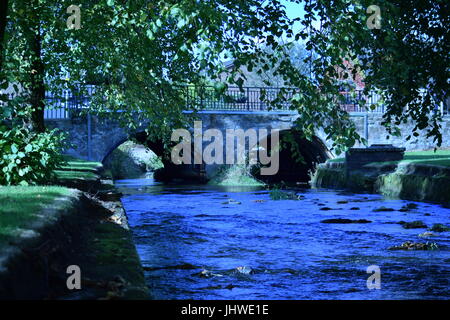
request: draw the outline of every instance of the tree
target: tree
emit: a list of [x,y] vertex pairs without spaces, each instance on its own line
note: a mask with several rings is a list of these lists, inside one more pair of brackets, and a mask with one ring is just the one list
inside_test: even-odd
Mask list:
[[[142,122],[150,120],[146,130],[150,138],[169,138],[172,128],[187,125],[187,117],[182,112],[185,107],[181,86],[188,83],[201,85],[207,77],[213,78],[223,71],[222,55],[228,54],[239,62],[232,74],[240,74],[239,66],[252,60],[257,48],[251,40],[255,37],[265,37],[272,32],[280,32],[282,26],[288,25],[278,0],[263,4],[258,0],[246,1],[158,1],[141,0],[131,1],[102,0],[95,2],[84,0],[79,3],[82,15],[81,29],[67,29],[66,24],[66,8],[72,5],[71,1],[57,1],[47,0],[27,2],[17,0],[9,2],[5,62],[6,81],[2,82],[13,87],[16,95],[2,108],[1,145],[3,155],[1,165],[5,183],[27,182],[18,178],[24,176],[22,160],[34,150],[32,141],[39,143],[46,139],[39,139],[53,134],[45,131],[43,109],[50,106],[45,100],[45,90],[58,94],[65,88],[79,89],[80,84],[97,81],[96,91],[91,103],[92,111],[107,112],[109,116],[117,116],[122,124],[133,129],[140,127]],[[18,145],[13,136],[20,136],[31,136],[28,144]],[[27,163],[39,160],[34,154]],[[59,145],[57,135],[51,147]],[[40,178],[30,177],[35,182]],[[34,166],[27,166],[29,172]]]
[[[449,90],[449,1],[380,0],[381,29],[369,28],[367,22],[373,13],[366,13],[372,1],[323,0],[291,1],[304,4],[304,17],[289,19],[280,1],[236,0],[181,1],[159,0],[145,0],[125,1],[120,0],[78,1],[81,12],[81,30],[66,29],[68,0],[60,1],[45,0],[29,4],[10,0],[7,48],[9,82],[22,82],[31,93],[29,101],[32,106],[32,123],[36,130],[42,130],[43,88],[57,92],[65,87],[73,87],[95,80],[97,86],[92,105],[93,110],[117,116],[122,124],[133,129],[150,119],[147,134],[153,138],[167,138],[173,128],[186,125],[189,119],[181,112],[185,108],[182,86],[186,84],[203,84],[206,79],[214,79],[219,93],[229,84],[243,85],[245,78],[241,66],[257,73],[269,72],[283,80],[287,87],[294,87],[298,93],[291,99],[292,107],[301,113],[296,123],[304,136],[310,139],[320,127],[334,143],[336,154],[358,141],[363,142],[348,114],[339,108],[341,82],[336,70],[340,66],[345,68],[344,61],[351,61],[355,71],[364,74],[366,83],[365,92],[368,96],[373,90],[381,91],[386,105],[385,126],[395,134],[395,126],[409,119],[416,123],[415,131],[423,129],[440,144],[440,114],[431,112]],[[291,48],[298,41],[304,42],[307,51],[314,52],[299,59],[310,68],[308,74],[296,67],[289,54]],[[235,60],[227,80],[221,81],[220,76],[225,69],[224,60]],[[293,21],[302,23],[299,31],[293,29]]]
[[[48,55],[44,54],[43,44],[49,43],[48,31],[56,31],[48,26],[56,24],[50,16],[52,12],[52,5],[47,7],[48,3],[34,1],[30,3],[18,1],[9,1],[7,20],[5,31],[5,49],[2,55],[4,59],[1,72],[0,85],[2,89],[9,88],[8,94],[1,94],[2,105],[0,111],[0,184],[17,184],[26,185],[32,183],[48,183],[54,176],[53,170],[63,161],[60,155],[63,145],[63,135],[54,131],[45,130],[43,118],[46,80],[53,75],[50,70],[60,68],[55,66],[56,54],[51,60]],[[45,46],[47,53],[50,48]],[[8,96],[12,93],[13,97]]]
[[[426,130],[426,136],[434,138],[437,146],[441,143],[441,114],[435,110],[437,103],[444,100],[449,91],[450,55],[449,23],[450,15],[450,2],[443,0],[430,1],[422,0],[391,0],[377,1],[378,8],[373,6],[373,1],[304,1],[305,15],[302,21],[303,28],[295,35],[295,39],[305,39],[307,50],[313,50],[318,55],[312,62],[314,78],[311,82],[299,75],[295,75],[283,69],[295,86],[304,90],[302,95],[297,97],[298,110],[312,116],[301,117],[299,127],[306,128],[317,123],[331,127],[325,128],[330,137],[334,136],[334,140],[344,142],[344,145],[351,146],[354,138],[359,139],[351,127],[345,128],[342,121],[333,119],[345,119],[346,115],[337,110],[333,101],[338,95],[339,84],[335,66],[345,68],[344,61],[351,60],[355,66],[353,76],[360,72],[365,75],[365,93],[369,94],[375,90],[382,94],[386,110],[384,117],[384,124],[391,134],[399,133],[395,127],[406,121],[412,121],[415,125],[412,134],[417,137],[419,130]],[[381,18],[381,26],[374,25],[373,19]]]
[[[270,65],[269,69],[265,70],[263,60],[253,67],[251,73],[246,67],[242,66],[241,69],[242,73],[245,78],[244,86],[257,87],[283,87],[287,85],[281,75],[274,76],[274,73],[278,66],[276,65]],[[283,46],[283,50],[286,50],[285,54],[287,55],[292,63],[293,67],[303,75],[310,75],[310,65],[305,62],[312,53],[313,52],[308,52],[303,44],[299,42],[294,42],[287,46]],[[265,55],[274,55],[274,50],[268,47],[261,47]]]
[[4,48],[4,35],[6,24],[7,19],[6,18],[8,6],[8,0],[4,0],[0,2],[0,73],[2,69],[2,67]]
[[[64,57],[77,57],[64,64],[72,83],[84,83],[94,79],[97,84],[95,97],[92,106],[98,113],[106,112],[110,116],[117,115],[118,120],[132,129],[138,128],[143,121],[151,120],[147,130],[148,135],[153,138],[168,138],[173,128],[185,126],[191,124],[188,117],[181,112],[185,109],[184,92],[183,85],[190,84],[199,85],[210,79],[218,80],[220,74],[225,70],[224,57],[231,58],[236,61],[226,82],[216,84],[219,91],[228,84],[242,84],[243,76],[240,66],[251,64],[257,57],[272,55],[262,51],[265,40],[272,33],[281,34],[283,29],[289,27],[289,22],[282,7],[278,1],[263,2],[257,1],[230,1],[226,0],[212,1],[148,1],[144,0],[128,2],[109,0],[95,3],[83,0],[80,4],[82,15],[82,29],[65,32],[66,41],[70,43],[69,50]],[[261,38],[262,44],[255,42],[254,38]]]
[[8,22],[6,29],[5,63],[4,68],[7,83],[14,88],[15,95],[26,102],[16,106],[29,114],[28,124],[36,132],[45,132],[44,117],[45,97],[46,87],[51,87],[56,93],[60,88],[61,69],[65,65],[60,63],[59,55],[64,53],[61,47],[64,42],[58,41],[58,35],[64,29],[56,18],[54,14],[57,9],[62,9],[53,1],[34,1],[30,2],[14,1],[9,1]]

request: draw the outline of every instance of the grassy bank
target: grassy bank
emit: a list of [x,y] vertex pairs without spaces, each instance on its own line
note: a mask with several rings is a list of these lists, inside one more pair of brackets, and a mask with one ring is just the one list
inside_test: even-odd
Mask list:
[[[23,186],[0,187],[0,299],[50,299],[64,297],[71,299],[147,299],[149,296],[139,258],[134,246],[124,210],[117,198],[102,201],[101,192],[107,190],[114,192],[109,185],[100,179],[103,168],[100,163],[71,158],[67,158],[67,162],[55,171],[58,180],[51,183],[63,185],[76,185],[85,186],[90,193],[59,186]],[[82,270],[82,290],[68,291],[66,286],[67,266],[76,263]]]
[[58,168],[60,169],[53,171],[56,175],[57,181],[56,183],[65,181],[66,180],[96,180],[99,178],[99,174],[103,167],[100,162],[96,162],[80,159],[75,158],[70,156],[65,156],[65,162]]
[[102,163],[98,162],[90,161],[77,158],[70,156],[64,156],[64,161],[65,159],[66,163],[60,166],[60,170],[67,171],[82,171],[91,172],[95,173],[102,169]]
[[393,162],[383,162],[389,164],[412,164],[410,163],[418,164],[422,164],[438,166],[446,166],[450,167],[450,150],[438,150],[435,152],[432,150],[428,151],[423,151],[405,152],[404,160]]
[[7,244],[12,239],[21,235],[33,224],[44,216],[40,213],[45,209],[56,206],[62,209],[66,206],[72,205],[68,197],[73,194],[73,190],[59,185],[65,185],[67,182],[76,180],[90,182],[99,180],[98,172],[102,167],[101,163],[88,161],[67,156],[64,163],[59,170],[54,170],[57,180],[53,186],[0,186],[0,246]]
[[52,182],[54,184],[82,190],[83,191],[89,191],[100,186],[100,179],[104,172],[103,166],[100,162],[96,162],[70,157],[65,157],[65,162],[56,170],[54,170],[56,180]]
[[[29,228],[30,225],[38,219],[42,218],[41,211],[50,206],[54,206],[57,200],[71,195],[73,191],[65,187],[49,186],[31,186],[27,187],[17,186],[0,186],[0,246],[7,244],[13,238],[18,236]],[[58,205],[70,205],[70,201],[64,201]]]

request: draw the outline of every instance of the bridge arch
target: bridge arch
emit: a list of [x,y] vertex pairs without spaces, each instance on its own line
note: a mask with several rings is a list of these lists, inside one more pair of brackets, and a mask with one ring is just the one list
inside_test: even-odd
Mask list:
[[[325,143],[317,136],[313,136],[311,141],[301,136],[301,133],[293,129],[287,129],[279,132],[279,141],[280,145],[279,154],[279,163],[278,172],[273,175],[263,175],[257,174],[258,178],[264,181],[272,183],[280,182],[293,183],[307,183],[310,179],[310,172],[313,172],[316,165],[324,162],[332,157],[332,155]],[[271,145],[272,134],[268,134],[268,136],[260,138],[259,147],[263,141],[267,148],[270,155],[273,151]],[[294,150],[298,150],[302,160],[295,154]],[[292,141],[295,141],[297,148]]]
[[138,143],[147,147],[154,152],[157,156],[162,157],[164,153],[164,146],[161,140],[157,140],[155,141],[146,139],[148,138],[147,134],[143,131],[141,131],[134,133],[124,133],[120,136],[114,138],[116,139],[110,139],[108,144],[105,148],[104,153],[100,157],[100,162],[104,163],[104,162],[111,154],[115,150],[121,145],[127,141],[135,139]]

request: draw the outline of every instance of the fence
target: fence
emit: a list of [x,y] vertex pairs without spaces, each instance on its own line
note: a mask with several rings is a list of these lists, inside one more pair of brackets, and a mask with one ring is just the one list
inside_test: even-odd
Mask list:
[[[200,87],[189,86],[184,89],[186,93],[186,105],[188,109],[198,108],[205,110],[230,111],[250,111],[289,110],[290,105],[288,101],[293,95],[292,90],[279,88],[267,87],[262,88],[258,87],[244,87],[241,89],[238,87],[228,87],[225,92],[220,93],[213,87],[206,86]],[[272,106],[271,102],[276,102]]]
[[64,90],[59,94],[54,94],[48,91],[45,98],[46,102],[46,106],[50,106],[44,110],[44,119],[68,119],[80,114],[82,110],[85,110],[89,108],[90,98],[93,94],[96,86],[91,85],[83,86],[83,90]]
[[[229,87],[223,92],[219,94],[217,90],[213,87],[205,86],[201,87],[189,86],[179,87],[186,102],[186,109],[226,111],[277,111],[290,109],[290,100],[295,93],[295,90],[287,88],[263,87]],[[45,119],[68,119],[80,114],[81,111],[89,109],[90,99],[95,90],[95,86],[91,85],[87,85],[81,90],[65,90],[58,94],[46,93],[46,105],[49,106],[45,111]],[[369,96],[364,95],[362,91],[357,91],[352,93],[346,92],[341,92],[342,96],[338,103],[342,109],[348,112],[354,112],[363,113],[367,112],[376,113],[385,113],[385,105],[379,104],[381,97],[376,94]],[[444,114],[450,114],[450,99],[447,99],[440,108]]]
[[[374,93],[370,96],[364,95],[362,91],[355,91],[354,93],[344,92],[340,92],[343,97],[343,101],[340,105],[342,109],[348,112],[364,112],[381,113],[385,113],[385,107],[383,104],[379,104],[381,98],[379,94]],[[360,103],[358,102],[362,102],[362,106]]]
[[[237,87],[229,87],[226,91],[219,95],[214,87],[186,87],[186,105],[189,109],[198,106],[205,110],[209,110],[226,111],[230,110],[237,111],[269,111],[290,110],[291,105],[290,100],[295,95],[295,90],[286,88],[262,87],[244,87],[241,89]],[[362,91],[357,91],[353,93],[345,92],[341,92],[342,100],[338,102],[341,108],[349,112],[365,112],[384,113],[385,109],[383,105],[378,105],[381,98],[378,94],[373,94],[369,97],[364,95]]]

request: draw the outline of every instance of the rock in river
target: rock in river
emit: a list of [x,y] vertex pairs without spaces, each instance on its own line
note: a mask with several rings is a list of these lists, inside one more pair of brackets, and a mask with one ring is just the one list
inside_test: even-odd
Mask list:
[[410,211],[418,208],[418,205],[414,203],[409,203],[401,207],[398,211],[403,212],[408,212]]
[[253,269],[252,269],[249,267],[244,266],[240,266],[235,269],[235,272],[239,274],[249,275],[253,273],[254,273]]
[[418,236],[422,238],[428,237],[432,237],[437,235],[431,232],[425,232],[418,235]]
[[427,226],[424,222],[420,221],[414,221],[410,222],[400,221],[399,224],[401,224],[403,228],[408,229],[425,228],[427,228]]
[[450,231],[450,228],[442,224],[438,223],[434,224],[433,225],[430,229],[431,231],[438,232],[443,232]]
[[203,278],[217,277],[221,277],[224,276],[220,274],[216,274],[209,270],[203,269],[201,272],[193,274],[192,276],[197,276]]
[[375,212],[387,212],[396,211],[392,208],[388,208],[383,206],[382,207],[376,208],[371,211]]
[[434,243],[428,243],[430,242],[424,243],[415,243],[411,241],[407,241],[402,244],[403,245],[389,247],[388,250],[433,250],[438,249],[438,246]]
[[238,205],[242,203],[233,199],[230,199],[224,202],[221,203],[224,204],[238,204]]

